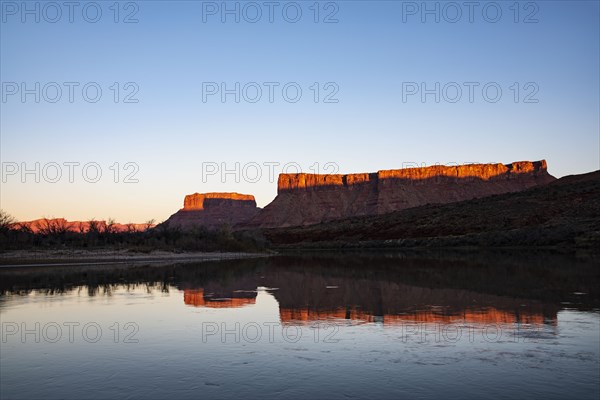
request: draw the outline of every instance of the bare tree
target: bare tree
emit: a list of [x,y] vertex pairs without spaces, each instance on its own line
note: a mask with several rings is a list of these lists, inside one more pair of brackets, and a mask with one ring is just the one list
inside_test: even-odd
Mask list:
[[47,218],[43,218],[35,223],[34,230],[43,235],[48,235],[52,233],[52,229],[50,219]]
[[44,218],[36,223],[36,227],[38,232],[44,235],[58,235],[66,233],[69,230],[69,226],[66,220],[61,218],[57,219],[52,219]]
[[116,232],[115,220],[113,218],[109,218],[104,224],[103,229],[104,227],[103,233],[107,234],[111,234]]
[[102,220],[98,221],[97,220],[98,226],[98,230],[100,234],[102,234],[106,233],[107,226],[106,221]]
[[151,219],[145,222],[145,229],[146,231],[154,227],[155,223],[155,219]]
[[4,210],[0,209],[0,230],[4,231],[5,230],[11,229],[11,228],[16,221],[15,220],[11,215],[4,211]]
[[130,222],[126,224],[126,229],[128,233],[133,233],[137,232],[137,230],[136,225]]
[[100,231],[100,223],[93,218],[92,219],[88,221],[88,233],[93,234],[98,234]]
[[18,230],[23,233],[30,234],[34,233],[30,225],[26,223],[16,223],[15,225],[17,230]]
[[68,232],[69,230],[69,224],[65,219],[61,218],[57,219],[52,220],[52,227],[53,233],[58,234],[64,234]]

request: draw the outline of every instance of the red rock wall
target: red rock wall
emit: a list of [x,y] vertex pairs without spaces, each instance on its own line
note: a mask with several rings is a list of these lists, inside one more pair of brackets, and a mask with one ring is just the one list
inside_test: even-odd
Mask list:
[[509,164],[476,164],[460,166],[438,166],[379,171],[374,173],[339,175],[293,174],[280,174],[278,182],[278,196],[249,222],[249,226],[268,227],[281,227],[313,224],[331,220],[355,216],[380,214],[432,203],[448,203],[499,194],[524,190],[533,186],[549,183],[556,179],[547,173],[547,163],[543,160],[535,162],[516,162]]

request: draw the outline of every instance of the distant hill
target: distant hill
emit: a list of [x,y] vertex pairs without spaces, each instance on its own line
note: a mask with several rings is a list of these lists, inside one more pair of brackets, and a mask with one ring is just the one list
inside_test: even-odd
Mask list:
[[68,221],[63,218],[42,218],[36,220],[11,223],[10,228],[12,229],[29,231],[33,233],[40,233],[44,234],[69,232],[84,233],[94,230],[102,232],[141,232],[154,227],[154,223],[131,223],[125,224],[102,220],[78,221]]
[[600,175],[600,171],[564,177],[547,184],[530,188],[519,192],[496,195],[447,204],[430,204],[379,215],[355,217],[308,226],[298,227],[263,229],[262,233],[275,247],[314,248],[377,247],[482,246],[559,246],[600,248]]

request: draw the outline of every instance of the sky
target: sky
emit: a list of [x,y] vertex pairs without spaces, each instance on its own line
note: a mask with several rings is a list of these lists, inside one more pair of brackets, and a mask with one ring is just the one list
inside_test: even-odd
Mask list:
[[600,169],[600,70],[599,35],[600,7],[598,1],[405,2],[401,1],[215,1],[100,1],[91,2],[1,1],[0,35],[0,155],[2,166],[0,207],[20,221],[52,216],[78,220],[113,218],[120,222],[162,221],[182,207],[184,195],[197,192],[233,192],[253,194],[261,208],[275,198],[277,174],[284,172],[354,173],[428,165],[547,160],[549,172],[557,177]]

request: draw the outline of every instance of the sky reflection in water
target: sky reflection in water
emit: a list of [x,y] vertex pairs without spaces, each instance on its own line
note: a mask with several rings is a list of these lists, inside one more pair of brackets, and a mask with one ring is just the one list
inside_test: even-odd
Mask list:
[[213,397],[312,397],[350,398],[407,396],[461,398],[535,397],[560,398],[597,398],[599,391],[599,271],[596,260],[559,255],[462,253],[428,254],[357,253],[311,255],[175,266],[8,269],[0,270],[0,311],[2,315],[1,392],[2,398]]

